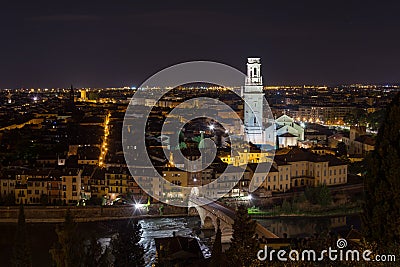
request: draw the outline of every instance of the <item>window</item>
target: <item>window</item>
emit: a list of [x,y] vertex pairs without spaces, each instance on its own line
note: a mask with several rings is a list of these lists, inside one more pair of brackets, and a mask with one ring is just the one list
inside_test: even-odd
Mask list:
[[76,183],[76,179],[75,176],[72,180],[73,183]]

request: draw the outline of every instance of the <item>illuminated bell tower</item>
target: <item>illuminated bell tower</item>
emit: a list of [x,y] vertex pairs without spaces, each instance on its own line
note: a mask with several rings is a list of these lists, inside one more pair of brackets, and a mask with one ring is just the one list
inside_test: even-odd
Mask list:
[[245,100],[244,115],[244,123],[245,133],[250,142],[257,145],[261,145],[266,143],[264,136],[263,117],[263,101],[264,97],[263,92],[263,83],[261,73],[261,67],[260,58],[248,58],[247,65],[247,75],[244,87],[242,91],[242,96]]

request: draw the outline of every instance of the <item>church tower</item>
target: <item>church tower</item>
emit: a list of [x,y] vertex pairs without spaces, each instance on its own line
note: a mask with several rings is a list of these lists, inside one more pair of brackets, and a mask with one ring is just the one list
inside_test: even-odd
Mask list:
[[261,73],[261,67],[260,58],[248,58],[247,65],[247,75],[244,86],[242,89],[242,96],[245,101],[244,114],[244,121],[245,133],[250,142],[257,145],[261,145],[266,143],[264,135],[263,118],[263,101],[264,97],[263,90],[263,83]]

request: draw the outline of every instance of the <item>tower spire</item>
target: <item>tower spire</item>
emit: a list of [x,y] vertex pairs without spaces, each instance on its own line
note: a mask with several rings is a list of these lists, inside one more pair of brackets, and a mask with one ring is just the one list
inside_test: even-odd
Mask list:
[[245,101],[244,115],[244,119],[245,133],[247,136],[249,141],[257,145],[262,145],[266,143],[264,134],[263,119],[263,102],[264,98],[263,89],[263,82],[261,74],[261,63],[260,58],[248,58],[247,65],[247,74],[243,91],[243,97]]
[[66,106],[65,109],[67,112],[74,112],[75,110],[74,89],[72,83],[70,89],[69,93],[69,97],[65,103]]

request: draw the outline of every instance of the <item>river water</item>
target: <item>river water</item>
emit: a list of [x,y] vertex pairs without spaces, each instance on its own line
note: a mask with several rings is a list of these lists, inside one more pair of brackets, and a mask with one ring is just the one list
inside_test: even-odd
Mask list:
[[[177,217],[173,218],[150,218],[139,220],[143,231],[141,242],[146,250],[145,258],[148,267],[155,261],[155,245],[154,238],[173,236],[174,231],[178,235],[194,237],[199,238],[203,252],[206,257],[210,255],[210,250],[206,247],[210,245],[211,236],[206,233],[201,233],[199,237],[195,236],[193,229],[199,228],[200,222],[200,217]],[[359,229],[360,221],[358,215],[352,216],[325,217],[313,218],[289,218],[257,219],[260,223],[276,234],[281,237],[286,234],[290,237],[299,237],[312,235],[316,232],[320,232],[328,230],[339,231],[346,231],[353,226]],[[39,266],[41,267],[50,266],[51,259],[48,251],[56,240],[55,228],[56,224],[28,224],[28,231],[32,246],[32,250],[33,266]],[[89,236],[94,233],[104,246],[108,245],[117,227],[123,227],[125,222],[110,222],[82,223],[79,224],[79,230]],[[10,266],[10,260],[12,253],[12,240],[14,239],[16,224],[0,224],[2,230],[0,237],[0,266]]]

